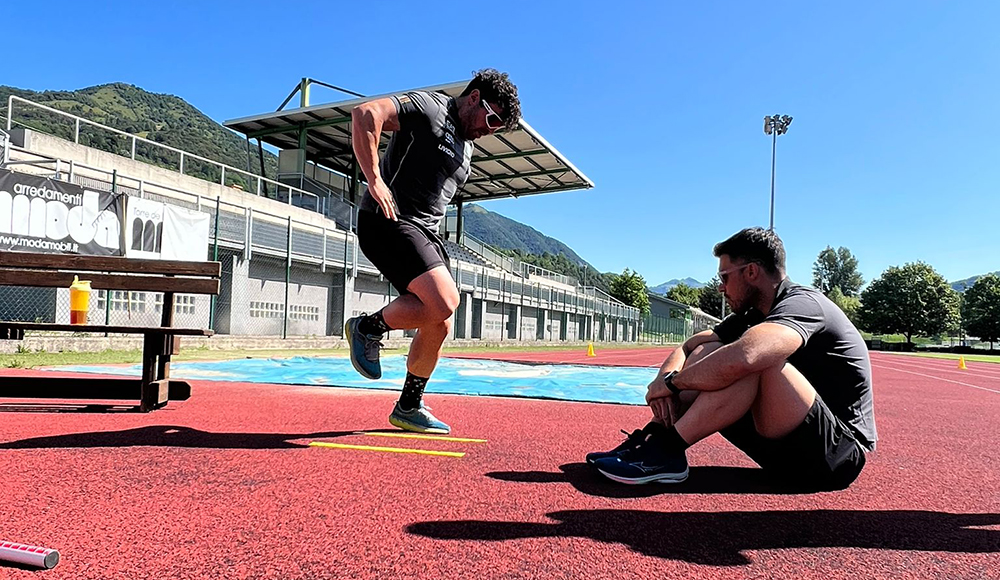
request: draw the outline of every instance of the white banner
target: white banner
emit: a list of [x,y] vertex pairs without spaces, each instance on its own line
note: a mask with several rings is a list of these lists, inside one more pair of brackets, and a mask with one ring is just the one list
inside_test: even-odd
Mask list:
[[192,261],[207,261],[210,220],[210,214],[170,205],[165,205],[163,232],[163,243],[161,253],[161,259]]
[[210,214],[135,197],[129,197],[126,209],[126,256],[136,258],[194,261],[205,261],[207,256],[210,221]]
[[125,223],[126,257],[133,258],[160,259],[160,254],[162,243],[162,234],[165,204],[131,196],[127,198]]

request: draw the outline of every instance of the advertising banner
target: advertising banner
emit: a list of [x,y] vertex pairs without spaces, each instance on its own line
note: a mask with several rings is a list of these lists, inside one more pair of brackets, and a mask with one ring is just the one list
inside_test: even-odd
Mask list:
[[46,253],[94,255],[122,255],[120,239],[121,233],[122,197],[111,193],[88,190],[74,184],[0,169],[0,251],[16,251]]

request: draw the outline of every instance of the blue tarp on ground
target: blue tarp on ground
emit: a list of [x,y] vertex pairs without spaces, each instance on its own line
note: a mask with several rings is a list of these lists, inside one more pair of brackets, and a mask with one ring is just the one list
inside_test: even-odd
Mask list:
[[[425,391],[431,393],[510,396],[592,402],[643,404],[647,385],[655,377],[656,369],[650,368],[541,364],[522,364],[498,361],[442,358]],[[376,381],[367,380],[359,375],[346,357],[296,357],[284,359],[245,359],[205,362],[172,362],[171,377],[194,380],[211,380],[401,390],[406,371],[404,355],[382,357],[383,378]],[[64,371],[140,376],[141,366],[88,366],[57,367]]]

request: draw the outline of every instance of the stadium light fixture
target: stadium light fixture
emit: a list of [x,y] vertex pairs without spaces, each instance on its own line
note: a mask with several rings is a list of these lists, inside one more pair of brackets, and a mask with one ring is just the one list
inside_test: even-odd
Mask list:
[[775,169],[776,143],[777,136],[785,134],[792,120],[792,116],[784,115],[780,116],[776,114],[772,116],[765,116],[764,121],[764,134],[772,136],[772,156],[771,179],[770,214],[770,220],[769,229],[774,230]]

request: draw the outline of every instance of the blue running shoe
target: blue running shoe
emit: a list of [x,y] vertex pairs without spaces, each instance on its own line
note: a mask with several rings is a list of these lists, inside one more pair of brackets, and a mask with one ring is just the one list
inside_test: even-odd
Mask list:
[[406,411],[402,410],[397,402],[389,418],[390,424],[401,429],[420,433],[441,434],[449,434],[451,430],[450,426],[439,420],[431,414],[429,409],[421,402],[420,407],[411,411]]
[[380,342],[381,336],[367,335],[357,329],[363,315],[348,320],[345,325],[345,337],[350,347],[350,359],[355,369],[363,376],[369,379],[375,380],[381,378],[381,368],[379,358],[379,350],[384,345]]
[[647,434],[643,428],[632,432],[631,434],[624,430],[620,431],[627,436],[626,440],[610,451],[596,452],[591,452],[586,455],[586,462],[592,464],[601,459],[612,457],[616,457],[622,452],[634,448],[645,440]]
[[602,474],[613,481],[626,484],[643,484],[655,482],[666,483],[678,483],[687,479],[689,471],[685,452],[681,451],[672,453],[664,450],[655,443],[653,435],[649,435],[646,439],[633,448],[622,452],[615,456],[597,460],[594,464]]

